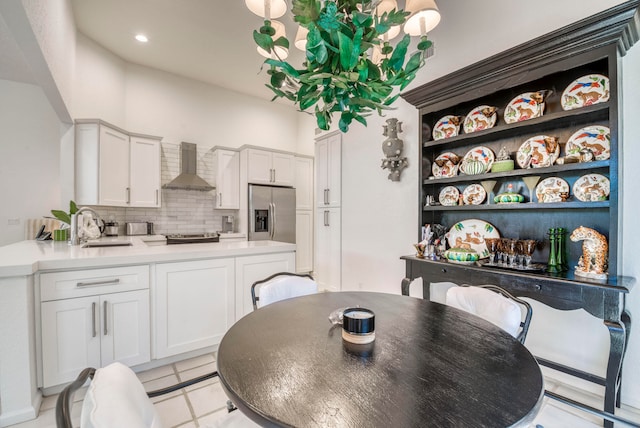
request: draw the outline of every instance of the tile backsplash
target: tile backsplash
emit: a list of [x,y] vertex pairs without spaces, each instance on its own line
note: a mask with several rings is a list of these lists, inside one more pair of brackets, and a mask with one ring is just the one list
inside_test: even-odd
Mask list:
[[[215,190],[207,191],[161,189],[161,208],[134,208],[98,206],[93,207],[105,221],[113,220],[118,222],[120,227],[119,232],[122,236],[125,231],[124,222],[147,221],[154,223],[154,234],[171,234],[175,233],[194,234],[219,231],[222,227],[222,215],[237,215],[237,210],[215,210],[216,196]],[[161,143],[161,180],[163,185],[174,179],[180,173],[180,144]],[[198,146],[198,175],[209,183],[214,183],[213,170],[213,153],[211,148],[202,149]]]

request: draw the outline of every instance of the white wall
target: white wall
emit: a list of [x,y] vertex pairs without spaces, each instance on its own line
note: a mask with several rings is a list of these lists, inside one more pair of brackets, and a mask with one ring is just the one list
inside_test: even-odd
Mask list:
[[55,113],[40,87],[28,84],[0,80],[0,127],[2,131],[0,139],[0,184],[2,182],[0,218],[0,246],[24,239],[24,221],[28,218],[36,218],[50,214],[50,210],[59,207],[60,199],[60,123]]
[[[418,193],[417,164],[418,111],[399,100],[397,110],[386,114],[404,121],[405,133],[400,136],[405,141],[405,154],[411,162],[400,183],[391,183],[380,168],[383,118],[369,117],[367,129],[355,123],[343,138],[343,220],[343,289],[361,289],[400,293],[400,279],[404,277],[404,266],[398,260],[401,255],[411,254],[416,237]],[[559,2],[550,0],[534,2],[506,2],[495,0],[480,2],[452,0],[438,3],[443,16],[440,26],[430,34],[436,45],[436,55],[429,60],[412,87],[424,83],[622,2],[612,1]],[[582,311],[559,312],[535,302],[533,321],[526,344],[535,354],[603,376],[605,372],[609,346],[609,335],[602,322]],[[639,377],[640,333],[636,328],[631,334],[623,381],[623,402],[640,409],[640,386]],[[632,222],[631,212],[637,214],[639,202],[628,190],[624,201],[626,217],[622,227],[625,245],[623,273],[640,278],[639,269],[633,265],[638,250],[636,226]],[[631,145],[638,140],[638,130],[631,131],[630,127],[638,110],[637,96],[626,100],[624,151],[628,164],[637,148]],[[637,45],[623,63],[628,94],[639,94],[637,79],[628,78],[639,74]],[[622,182],[629,190],[639,180],[637,167],[633,172],[630,165]],[[578,386],[596,392],[602,392],[602,388],[570,377],[559,377]],[[640,312],[640,298],[636,289],[627,301],[631,312]],[[552,9],[553,13],[540,13]]]

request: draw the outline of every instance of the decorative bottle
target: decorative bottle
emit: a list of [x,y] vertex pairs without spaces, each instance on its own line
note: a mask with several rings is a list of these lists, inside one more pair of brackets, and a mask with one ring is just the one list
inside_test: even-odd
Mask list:
[[548,232],[550,245],[549,253],[549,257],[547,267],[547,272],[552,273],[557,273],[561,272],[561,267],[558,263],[558,236],[557,229],[551,227]]
[[559,271],[563,271],[563,272],[568,270],[568,265],[566,247],[566,228],[556,228],[556,235],[557,237],[556,241],[557,249],[556,256],[556,261]]

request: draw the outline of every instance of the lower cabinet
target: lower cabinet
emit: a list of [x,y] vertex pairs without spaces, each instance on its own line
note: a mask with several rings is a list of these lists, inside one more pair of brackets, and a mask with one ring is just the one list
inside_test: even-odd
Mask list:
[[235,265],[234,258],[227,258],[162,264],[156,264],[156,282],[153,300],[154,336],[154,358],[162,358],[219,344],[223,336],[235,321],[234,294]]
[[[101,367],[116,361],[132,366],[150,361],[149,288],[148,275],[142,275],[147,281],[137,284],[147,288],[139,290],[118,292],[118,288],[129,288],[135,284],[116,283],[127,276],[117,275],[114,270],[113,279],[98,278],[86,281],[82,279],[82,275],[100,276],[82,272],[80,277],[68,278],[63,281],[41,281],[44,295],[66,294],[71,290],[63,291],[64,284],[74,282],[79,294],[91,294],[93,286],[96,293],[102,287],[101,294],[89,295],[82,297],[43,301],[41,305],[42,361],[43,387],[48,387],[66,383],[75,379],[80,371],[88,367]],[[44,290],[54,284],[62,287],[52,293]],[[79,272],[67,272],[61,275],[69,277]]]
[[291,252],[289,253],[281,253],[239,257],[236,258],[236,281],[235,285],[236,295],[236,320],[253,311],[253,306],[251,296],[251,287],[254,282],[265,278],[275,273],[282,272],[295,272],[296,266],[295,253]]
[[320,289],[332,291],[341,291],[341,208],[323,208],[316,211],[316,229],[314,271],[315,279],[318,284]]

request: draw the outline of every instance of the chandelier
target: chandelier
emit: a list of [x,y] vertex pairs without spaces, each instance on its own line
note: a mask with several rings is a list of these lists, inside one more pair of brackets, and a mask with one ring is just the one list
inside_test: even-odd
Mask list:
[[[319,129],[330,129],[333,114],[339,115],[339,129],[345,133],[354,119],[366,126],[366,118],[375,110],[380,115],[394,103],[400,93],[415,77],[417,72],[425,63],[427,51],[433,44],[426,36],[441,20],[435,0],[406,0],[405,10],[399,9],[396,0],[292,0],[291,10],[295,22],[300,25],[293,44],[306,53],[305,62],[297,67],[286,62],[290,46],[282,23],[275,20],[287,12],[286,0],[244,0],[248,9],[264,19],[264,24],[253,35],[259,53],[267,58],[263,63],[268,66],[269,83],[265,85],[275,93],[274,99],[285,98],[295,103],[303,111],[313,110]],[[412,35],[419,37],[416,52],[407,57]],[[400,33],[401,27],[405,34],[394,46],[390,41]]]

